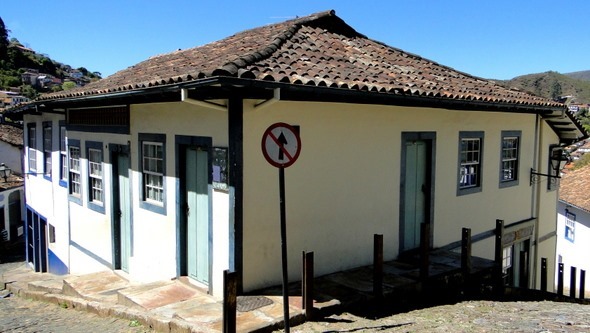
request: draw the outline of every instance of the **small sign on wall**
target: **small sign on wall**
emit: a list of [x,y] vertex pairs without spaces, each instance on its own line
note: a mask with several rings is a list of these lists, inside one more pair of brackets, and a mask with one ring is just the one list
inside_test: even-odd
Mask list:
[[213,187],[214,189],[227,191],[229,189],[228,182],[228,148],[222,147],[213,147],[213,167],[212,165],[213,172]]

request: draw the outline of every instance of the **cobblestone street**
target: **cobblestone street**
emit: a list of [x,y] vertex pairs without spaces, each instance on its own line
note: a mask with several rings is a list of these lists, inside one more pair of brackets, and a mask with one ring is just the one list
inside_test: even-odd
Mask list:
[[104,318],[90,313],[62,308],[56,305],[43,302],[29,300],[18,297],[0,298],[0,332],[47,333],[59,333],[63,332],[72,333],[90,333],[95,332],[124,333],[154,332],[128,320],[113,318]]
[[590,332],[590,306],[577,304],[544,301],[540,302],[505,302],[483,301],[468,301],[450,305],[436,306],[408,312],[383,316],[377,318],[367,310],[353,313],[347,312],[330,316],[314,322],[308,322],[292,328],[291,333],[322,333],[351,332],[357,333],[370,332],[410,332],[429,333],[433,332],[450,333],[472,332],[499,333],[517,332],[524,333],[574,333]]

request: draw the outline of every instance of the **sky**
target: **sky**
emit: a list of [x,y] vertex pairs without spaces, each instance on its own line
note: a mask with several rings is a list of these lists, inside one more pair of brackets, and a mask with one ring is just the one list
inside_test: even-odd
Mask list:
[[476,76],[493,79],[508,79],[521,75],[551,71],[562,73],[590,70],[590,0],[373,0],[290,0],[218,0],[214,1],[196,0],[51,0],[0,0],[0,16],[9,30],[9,38],[17,38],[21,43],[62,63],[99,72],[105,77],[156,55],[206,44],[248,29],[328,10],[335,10],[337,15],[356,30],[372,39]]

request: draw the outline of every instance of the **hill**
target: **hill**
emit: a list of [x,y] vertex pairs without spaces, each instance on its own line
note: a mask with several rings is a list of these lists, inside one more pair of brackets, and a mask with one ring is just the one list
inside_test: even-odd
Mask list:
[[569,76],[569,77],[581,80],[586,80],[590,81],[590,70],[586,70],[588,71],[581,71],[569,73],[564,73],[564,75]]
[[497,82],[511,88],[515,88],[530,92],[536,95],[552,99],[562,96],[574,96],[573,102],[579,104],[590,104],[590,78],[586,79],[579,79],[590,75],[590,71],[572,73],[568,74],[562,74],[552,71],[543,73],[531,74],[516,77],[510,80]]
[[0,90],[7,90],[16,91],[28,98],[34,98],[40,93],[58,91],[82,85],[101,78],[100,72],[90,72],[85,67],[73,68],[70,66],[51,59],[48,55],[36,52],[36,51],[23,45],[19,40],[14,37],[8,40],[8,31],[0,17]]

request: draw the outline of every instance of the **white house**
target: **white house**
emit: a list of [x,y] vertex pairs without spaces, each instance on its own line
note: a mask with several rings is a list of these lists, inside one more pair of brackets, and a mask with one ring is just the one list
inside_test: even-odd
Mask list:
[[586,271],[590,278],[590,262],[587,256],[590,251],[590,207],[590,166],[585,166],[569,172],[563,176],[560,186],[557,225],[557,238],[556,259],[558,263],[563,263],[564,267],[564,288],[570,288],[571,267],[576,267],[576,281],[579,283],[575,286],[578,290],[581,277],[581,270]]
[[[496,219],[504,220],[512,237],[505,244],[505,272],[517,284],[522,273],[531,288],[540,285],[540,258],[549,258],[549,269],[555,268],[557,190],[543,174],[555,174],[549,163],[553,150],[587,136],[565,105],[507,88],[375,41],[359,33],[330,11],[249,30],[207,45],[156,56],[87,86],[42,96],[25,115],[27,225],[38,238],[31,244],[30,263],[38,270],[79,273],[113,269],[132,280],[147,281],[183,277],[219,296],[222,292],[222,271],[228,269],[237,271],[243,292],[281,283],[281,257],[278,170],[267,162],[262,151],[262,137],[268,127],[278,122],[291,125],[301,138],[301,150],[298,160],[285,170],[289,279],[299,279],[300,251],[315,251],[318,275],[371,264],[373,234],[384,234],[386,261],[418,247],[421,223],[430,223],[431,247],[437,248],[459,240],[462,226],[471,228],[474,235],[494,229]],[[474,245],[474,255],[494,258],[492,237]],[[514,253],[526,252],[526,272],[518,272]],[[277,158],[293,158],[286,149],[276,150]]]
[[[22,178],[22,167],[23,133],[21,128],[15,125],[0,123],[0,241],[14,242],[23,235],[24,205],[24,182]],[[6,173],[7,168],[10,172]]]

